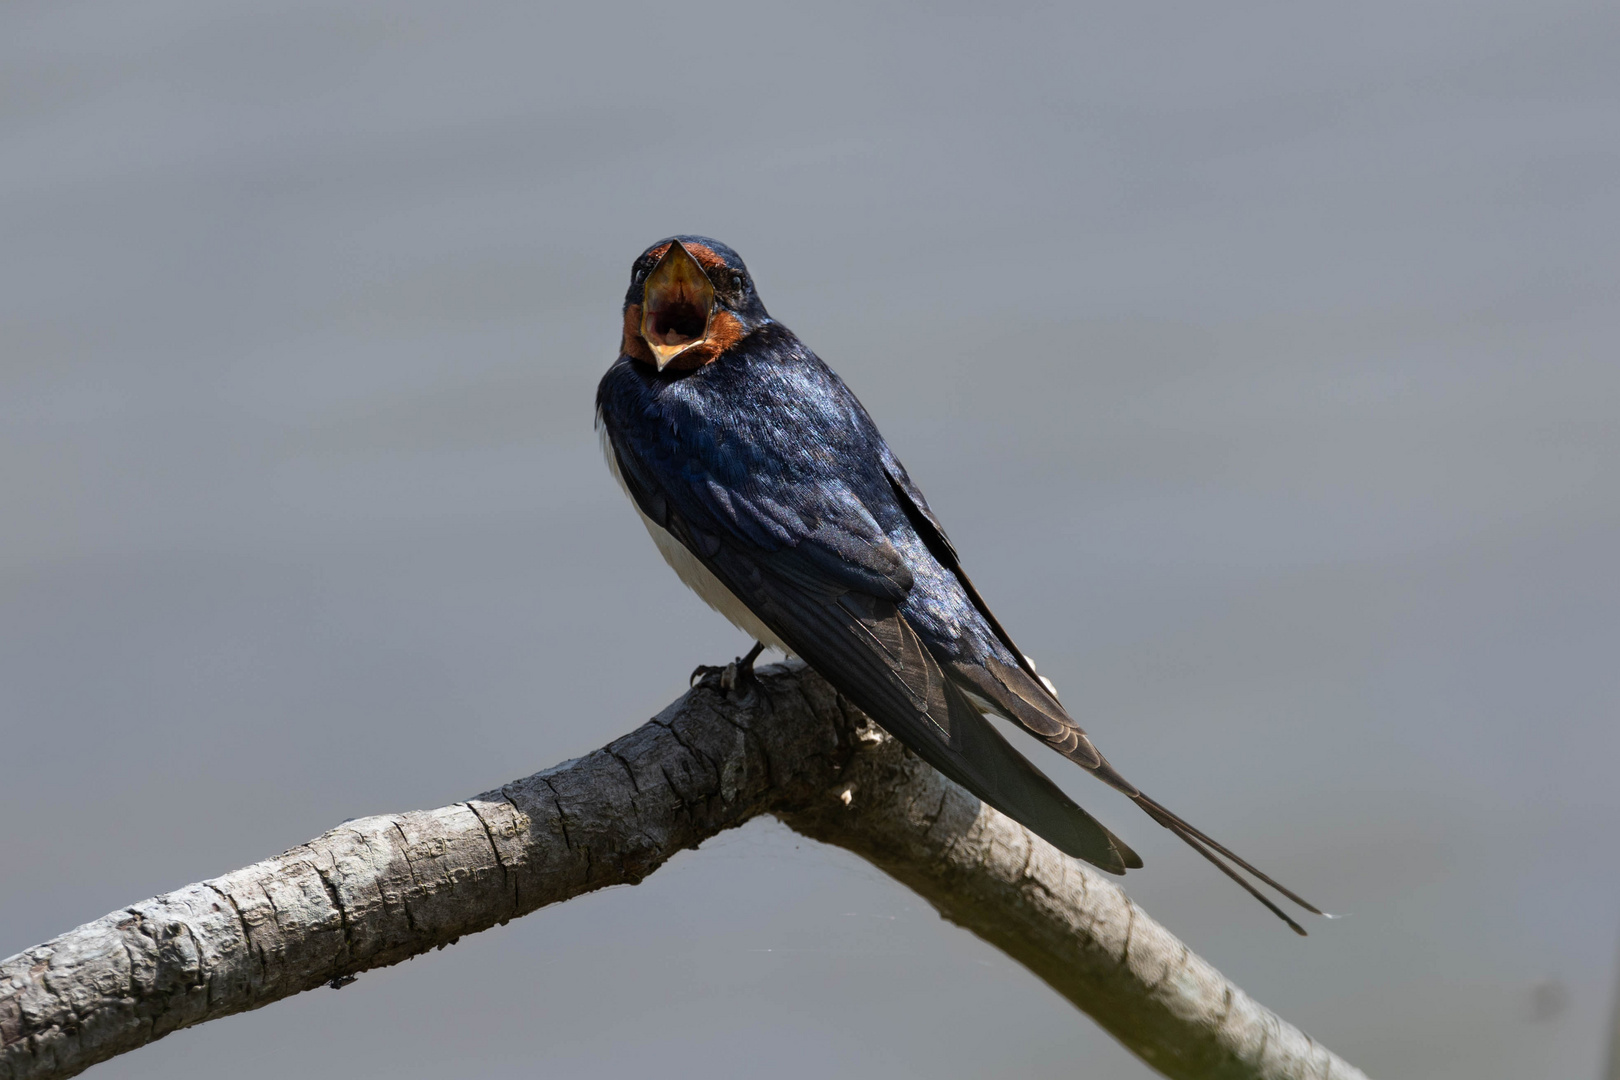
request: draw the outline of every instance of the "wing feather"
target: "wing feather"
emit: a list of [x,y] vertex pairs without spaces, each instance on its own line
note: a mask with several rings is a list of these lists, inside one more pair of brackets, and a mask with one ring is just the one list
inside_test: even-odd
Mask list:
[[685,485],[659,483],[657,471],[611,444],[627,489],[640,508],[679,540],[738,598],[798,654],[872,718],[931,765],[993,807],[1033,830],[1063,851],[1115,874],[1142,865],[1139,857],[1009,744],[943,669],[895,604],[911,589],[911,575],[897,551],[872,521],[839,531],[824,524],[794,545],[762,546],[756,528],[730,528],[713,512],[721,505],[732,518],[748,508],[734,491],[723,499],[706,483],[704,499],[683,498]]
[[760,557],[724,544],[709,564],[719,579],[776,631],[789,646],[872,718],[931,765],[993,807],[1030,828],[1063,851],[1115,874],[1142,864],[1135,852],[1077,804],[1016,750],[946,674],[892,600],[848,590],[786,559]]
[[1017,661],[1016,667],[991,656],[979,662],[952,662],[949,667],[950,675],[994,712],[1023,727],[1050,747],[1093,772],[1105,761],[1082,728],[1072,719],[992,612],[964,570],[942,526],[899,461],[890,454],[885,461],[885,470],[893,491],[913,527],[936,560],[956,577],[977,612]]

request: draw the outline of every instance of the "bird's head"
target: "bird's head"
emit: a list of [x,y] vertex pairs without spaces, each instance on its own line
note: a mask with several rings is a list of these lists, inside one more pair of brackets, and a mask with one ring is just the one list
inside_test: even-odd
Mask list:
[[633,264],[631,282],[625,301],[621,353],[661,370],[689,371],[714,361],[730,346],[770,320],[741,258],[726,245],[705,237],[684,235],[663,240],[649,247]]

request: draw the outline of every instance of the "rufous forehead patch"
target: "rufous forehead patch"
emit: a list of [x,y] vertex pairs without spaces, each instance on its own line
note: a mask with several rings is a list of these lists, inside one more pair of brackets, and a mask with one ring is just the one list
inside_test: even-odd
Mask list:
[[[706,245],[695,242],[682,241],[683,246],[706,271],[729,270],[725,261]],[[663,258],[670,248],[673,241],[656,246],[649,252],[655,263]]]
[[701,243],[683,243],[688,251],[706,271],[724,270],[728,269],[724,260],[711,249]]

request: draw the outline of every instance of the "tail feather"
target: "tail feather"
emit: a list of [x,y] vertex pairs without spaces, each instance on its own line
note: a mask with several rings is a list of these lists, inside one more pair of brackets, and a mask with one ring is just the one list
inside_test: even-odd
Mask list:
[[1299,936],[1308,936],[1307,931],[1278,905],[1192,835],[1172,826],[1167,826],[1186,843],[1252,896],[1293,930]]
[[[1150,815],[1175,834],[1263,905],[1292,929],[1299,936],[1308,936],[1307,931],[1278,905],[1201,842],[1191,829],[1182,826],[1179,820],[1172,816],[1162,817],[1144,805]],[[1235,860],[1252,872],[1296,900],[1293,894],[1272,882],[1270,878],[1256,871],[1240,860]]]
[[1143,793],[1104,759],[1089,770],[1096,776],[1129,797],[1157,822],[1172,832],[1240,885],[1299,934],[1305,936],[1306,932],[1300,925],[1228,864],[1227,860],[1313,915],[1325,915],[1320,909],[1249,862]]
[[[1323,911],[1271,877],[1165,808],[1154,800],[1139,793],[1134,799],[1149,815],[1193,846],[1201,850],[1199,842],[1230,860],[1245,871],[1305,910],[1315,915],[1326,915]],[[1213,855],[1207,851],[1202,852],[1213,860]]]

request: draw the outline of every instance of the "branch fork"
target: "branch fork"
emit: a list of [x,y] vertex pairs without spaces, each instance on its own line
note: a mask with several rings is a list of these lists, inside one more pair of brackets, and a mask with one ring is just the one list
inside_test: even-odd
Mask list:
[[1363,1074],[1251,999],[1139,909],[1112,880],[1059,852],[935,772],[875,726],[810,670],[792,662],[757,670],[755,679],[728,689],[708,677],[650,721],[595,752],[444,808],[352,820],[272,859],[132,905],[0,962],[0,1080],[55,1080],[176,1031],[323,986],[343,987],[365,970],[390,965],[554,903],[611,885],[638,883],[676,853],[762,814],[772,814],[802,834],[855,852],[922,896],[945,916],[1018,960],[1166,1077],[1274,1080],[1364,1080]]

